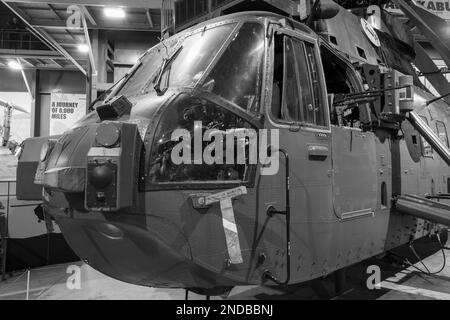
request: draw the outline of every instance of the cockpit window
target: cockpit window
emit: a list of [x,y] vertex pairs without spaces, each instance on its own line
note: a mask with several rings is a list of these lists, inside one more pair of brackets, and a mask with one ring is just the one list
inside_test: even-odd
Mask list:
[[246,23],[241,28],[220,58],[215,66],[204,82],[203,88],[239,106],[248,111],[255,111],[258,107],[261,94],[263,63],[265,38],[263,25],[259,23]]
[[129,98],[140,94],[142,89],[149,79],[154,78],[157,72],[157,67],[162,64],[163,58],[163,54],[162,50],[164,50],[162,46],[157,46],[149,51],[140,63],[140,65],[136,67],[135,72],[125,83],[118,93],[119,95],[123,95]]
[[251,145],[251,140],[258,138],[250,132],[256,129],[243,118],[212,102],[194,97],[187,94],[181,94],[167,106],[156,128],[154,139],[149,153],[150,157],[148,171],[146,178],[147,190],[178,188],[184,186],[191,188],[202,188],[206,186],[220,188],[229,188],[241,185],[251,185],[257,167],[251,162],[251,158],[255,151]]
[[234,23],[203,30],[188,37],[179,44],[183,47],[170,66],[164,71],[162,79],[162,88],[167,87],[193,87],[201,79],[210,63],[216,55],[234,28]]
[[126,82],[117,94],[132,97],[154,90],[155,81],[163,65],[164,59],[168,59],[175,51],[179,51],[166,68],[161,76],[160,88],[179,87],[194,87],[201,78],[209,65],[215,57],[232,32],[237,23],[230,23],[217,26],[206,27],[198,30],[193,33],[185,33],[167,40],[151,49],[144,57],[134,73]]

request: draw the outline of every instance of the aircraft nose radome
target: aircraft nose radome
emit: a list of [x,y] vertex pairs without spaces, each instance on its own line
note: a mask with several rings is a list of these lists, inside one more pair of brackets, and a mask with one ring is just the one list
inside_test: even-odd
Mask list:
[[[175,227],[169,227],[169,223],[160,219],[151,220],[151,230],[135,225],[104,221],[62,218],[57,217],[58,222],[69,244],[80,258],[99,271],[112,277],[123,281],[141,285],[158,287],[159,286],[178,288],[183,287],[197,287],[212,288],[218,285],[214,279],[220,279],[214,273],[195,264],[190,253],[189,245],[185,239]],[[172,239],[169,244],[168,239]]]

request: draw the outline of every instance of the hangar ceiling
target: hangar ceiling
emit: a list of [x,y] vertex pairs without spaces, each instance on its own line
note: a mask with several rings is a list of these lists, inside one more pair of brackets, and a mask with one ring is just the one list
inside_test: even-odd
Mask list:
[[[1,0],[4,6],[18,16],[25,25],[27,35],[20,35],[21,44],[13,49],[1,45],[0,52],[0,67],[5,67],[10,59],[18,59],[24,68],[55,69],[77,69],[86,74],[89,62],[96,67],[92,59],[88,30],[133,31],[139,31],[161,33],[161,0],[108,0],[108,7],[122,7],[127,15],[122,19],[112,19],[104,15],[105,2],[100,0],[60,0],[54,1],[30,0]],[[78,6],[84,15],[86,24],[76,28],[67,26],[67,21],[72,12],[68,8],[73,5]],[[80,44],[89,44],[89,51],[81,52],[78,48]],[[1,38],[4,39],[4,31]]]

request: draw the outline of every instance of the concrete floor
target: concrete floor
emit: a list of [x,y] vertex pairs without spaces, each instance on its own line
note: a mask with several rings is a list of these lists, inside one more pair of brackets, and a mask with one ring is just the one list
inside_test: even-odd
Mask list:
[[[403,268],[396,265],[391,256],[386,256],[378,259],[373,258],[352,267],[347,271],[347,286],[342,294],[336,297],[333,293],[334,280],[332,276],[298,285],[292,285],[282,288],[276,287],[247,286],[234,288],[228,297],[211,297],[215,299],[245,300],[296,299],[341,299],[424,300],[429,299],[450,300],[450,257],[446,259],[448,264],[440,274],[433,276],[420,274],[411,267]],[[128,284],[108,277],[96,271],[87,265],[80,262],[74,264],[81,268],[81,289],[69,290],[66,283],[69,277],[67,270],[69,264],[30,270],[29,295],[29,300],[113,300],[117,299],[156,300],[183,300],[185,296],[184,290],[148,288]],[[27,295],[27,272],[18,274],[0,284],[0,300],[25,300]],[[430,239],[417,245],[416,250],[427,257],[423,261],[432,272],[440,269],[443,263],[442,253]],[[367,276],[367,266],[377,264],[383,272],[379,290],[368,290],[366,286]],[[204,297],[189,292],[189,299],[201,301]],[[407,247],[399,250],[411,261],[415,261],[409,255]],[[418,268],[425,268],[419,263],[415,263]]]

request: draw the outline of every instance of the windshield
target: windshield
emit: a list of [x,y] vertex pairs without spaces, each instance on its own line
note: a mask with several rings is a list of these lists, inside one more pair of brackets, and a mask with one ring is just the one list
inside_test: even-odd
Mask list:
[[222,25],[203,28],[192,33],[182,34],[177,37],[171,38],[151,49],[144,57],[140,66],[132,76],[127,81],[117,94],[131,97],[146,93],[154,89],[154,85],[156,81],[163,64],[164,59],[169,59],[171,55],[182,47],[161,75],[160,88],[179,87],[194,87],[201,78],[209,65],[232,32],[236,25],[235,23],[230,23]]
[[[127,81],[118,94],[131,97],[155,91],[159,94],[164,94],[166,88],[192,87],[200,86],[202,90],[216,95],[248,111],[257,111],[260,102],[262,81],[265,40],[264,26],[256,22],[250,22],[244,24],[232,35],[237,23],[232,23],[202,28],[191,33],[168,39],[154,48],[142,59],[141,64]],[[204,75],[210,69],[208,75]],[[221,50],[224,45],[228,46]]]
[[256,111],[259,104],[261,93],[264,50],[265,40],[263,24],[255,23],[247,23],[242,26],[205,80],[202,87],[206,90],[220,96],[225,99],[249,111]]

